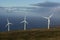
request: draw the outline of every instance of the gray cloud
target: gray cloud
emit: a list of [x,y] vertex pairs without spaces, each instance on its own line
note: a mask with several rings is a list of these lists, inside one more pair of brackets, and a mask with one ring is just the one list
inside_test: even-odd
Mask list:
[[[5,13],[6,10],[12,9],[12,11],[9,11],[9,12],[11,12],[10,14],[14,15],[14,14],[21,15],[25,14],[25,12],[28,12],[28,15],[32,15],[33,16],[34,15],[35,16],[35,13],[38,16],[38,15],[49,16],[52,12],[50,12],[52,10],[52,7],[54,9],[53,7],[55,7],[56,8],[57,7],[57,8],[55,12],[57,12],[57,10],[59,11],[60,10],[60,8],[59,8],[56,6],[57,5],[57,3],[52,3],[52,2],[45,2],[40,4],[45,4],[45,6],[44,7],[41,7],[40,6],[38,7],[35,5],[36,7],[11,7],[6,9],[6,8],[2,7],[2,8],[0,8],[0,10],[1,12],[4,12],[4,14],[8,14],[8,10],[7,13]],[[49,6],[46,6],[47,3],[49,3],[50,6],[50,3],[51,3],[51,5],[56,4],[55,6],[51,6],[49,7]],[[24,11],[24,9],[28,9],[26,11]],[[58,13],[58,16],[60,12]],[[1,15],[2,13],[0,13]],[[1,10],[1,9],[3,9]],[[12,11],[14,11],[12,12]],[[5,9],[5,10],[4,10]]]
[[32,4],[34,6],[45,7],[55,7],[60,6],[60,3],[50,2],[46,2],[42,3]]

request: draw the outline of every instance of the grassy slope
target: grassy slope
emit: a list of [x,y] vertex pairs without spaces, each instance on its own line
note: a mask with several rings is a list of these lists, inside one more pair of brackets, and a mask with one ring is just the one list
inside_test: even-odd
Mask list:
[[7,32],[1,32],[0,35],[0,40],[60,40],[60,29],[49,29],[51,30],[45,29],[39,29],[41,30],[37,29],[39,30],[31,30],[23,31],[19,31]]

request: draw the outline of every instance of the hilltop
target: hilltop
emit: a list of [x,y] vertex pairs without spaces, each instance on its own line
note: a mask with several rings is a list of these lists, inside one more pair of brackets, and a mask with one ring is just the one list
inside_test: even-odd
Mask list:
[[25,30],[18,31],[14,31],[6,32],[0,32],[0,40],[60,40],[60,28],[58,29],[48,29],[50,30],[46,29],[37,29],[27,30],[23,31]]

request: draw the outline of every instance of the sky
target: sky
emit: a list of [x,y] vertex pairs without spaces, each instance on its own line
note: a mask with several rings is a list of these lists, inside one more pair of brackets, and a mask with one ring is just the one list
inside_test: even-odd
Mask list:
[[60,0],[0,0],[0,6],[5,7],[16,7],[14,6],[21,7],[30,7],[31,5],[29,4],[34,4],[43,2],[48,1],[55,2],[59,3],[60,1]]
[[[35,13],[38,14],[38,15],[41,14],[41,15],[51,15],[48,13],[49,11],[52,10],[53,7],[53,9],[56,8],[56,10],[60,10],[60,0],[0,0],[0,7],[24,7],[27,8],[28,10],[31,9],[31,11],[32,13],[30,13],[33,16],[32,14],[34,13],[35,16]],[[13,8],[13,10],[12,11],[18,11],[18,10],[21,11],[22,9],[18,8],[16,10]],[[60,14],[59,12],[58,14],[56,13],[57,15],[56,16]],[[43,8],[40,8],[40,7],[43,7]],[[1,12],[2,10],[0,10]],[[21,12],[20,14],[22,14]],[[59,7],[58,6],[59,6]],[[49,8],[48,8],[49,7]],[[9,9],[9,8],[8,8]],[[24,8],[23,9],[24,9]],[[44,11],[44,12],[43,12]],[[17,13],[18,14],[18,13]],[[39,13],[39,14],[38,13]]]
[[[54,14],[51,19],[52,19],[52,21],[54,20],[54,22],[52,23],[52,25],[55,25],[56,24],[56,25],[60,25],[60,0],[0,0],[0,18],[1,20],[0,20],[0,24],[2,26],[2,28],[0,28],[2,31],[4,26],[5,27],[6,24],[6,19],[9,18],[9,22],[11,20],[11,22],[13,22],[14,24],[17,24],[12,26],[14,26],[14,29],[16,27],[18,29],[20,26],[22,27],[19,23],[22,21],[21,19],[23,19],[22,17],[24,17],[26,12],[27,13],[27,18],[28,20],[27,21],[28,21],[28,23],[30,22],[30,24],[28,24],[29,25],[29,27],[37,27],[37,26],[39,27],[42,26],[42,27],[45,26],[46,23],[45,22],[43,22],[43,20],[47,20],[43,18],[41,16],[44,16],[47,17],[52,14],[53,12]],[[24,9],[27,9],[27,10],[24,10]],[[41,24],[44,24],[44,25],[41,25]],[[2,25],[3,23],[4,25]],[[12,19],[14,19],[12,20]],[[31,20],[29,21],[29,20]],[[17,26],[19,26],[17,27]],[[41,19],[40,18],[41,18]],[[4,29],[5,29],[5,28]]]

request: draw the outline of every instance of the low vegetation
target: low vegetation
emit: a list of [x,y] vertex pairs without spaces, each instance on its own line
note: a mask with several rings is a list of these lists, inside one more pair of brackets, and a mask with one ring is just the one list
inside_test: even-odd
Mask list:
[[0,32],[0,40],[60,40],[60,29],[48,29],[50,30],[46,29],[37,29],[39,30],[35,29],[37,30],[34,29],[33,30],[21,31],[16,31],[4,32]]

